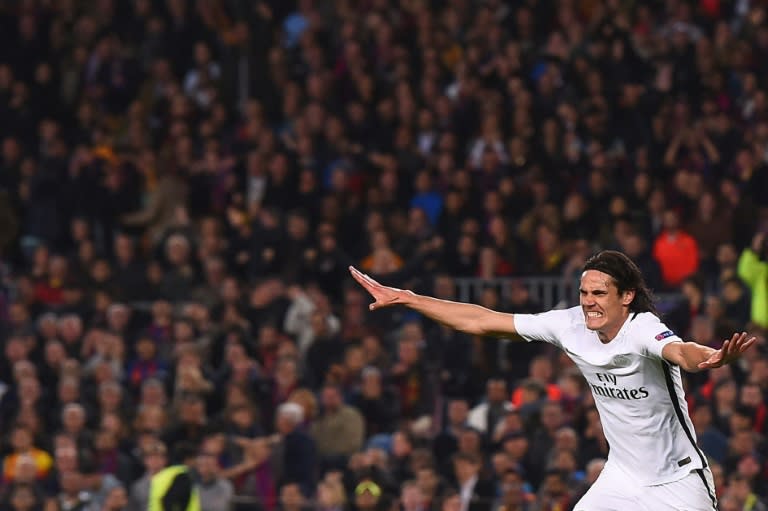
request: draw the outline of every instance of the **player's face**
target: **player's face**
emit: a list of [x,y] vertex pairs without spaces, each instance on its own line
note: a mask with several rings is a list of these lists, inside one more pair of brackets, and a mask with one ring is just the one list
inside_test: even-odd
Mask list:
[[605,273],[595,270],[588,270],[582,274],[580,290],[580,303],[584,312],[586,325],[590,330],[597,331],[601,341],[606,342],[612,340],[621,328],[629,313],[628,307],[634,297],[634,291],[630,291],[620,294],[612,278]]

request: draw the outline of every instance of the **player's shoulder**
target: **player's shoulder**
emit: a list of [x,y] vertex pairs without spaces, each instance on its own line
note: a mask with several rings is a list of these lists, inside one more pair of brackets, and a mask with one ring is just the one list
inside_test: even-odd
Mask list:
[[530,320],[539,323],[545,323],[553,327],[561,330],[584,324],[583,314],[580,307],[575,307],[560,309],[552,309],[538,313],[523,315]]
[[567,322],[569,327],[583,327],[585,324],[584,314],[582,308],[579,306],[575,306],[566,309],[562,309],[561,312],[563,320]]
[[660,341],[677,335],[655,314],[650,312],[637,313],[631,320],[632,327],[632,337],[639,339],[641,338],[645,339],[650,338]]
[[640,312],[638,313],[632,313],[631,318],[632,322],[638,325],[643,325],[656,324],[661,323],[661,319],[655,314],[651,312]]

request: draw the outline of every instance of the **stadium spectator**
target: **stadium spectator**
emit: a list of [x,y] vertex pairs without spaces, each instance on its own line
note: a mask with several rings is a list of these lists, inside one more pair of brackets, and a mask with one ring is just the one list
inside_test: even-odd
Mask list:
[[744,249],[739,257],[738,268],[738,275],[750,288],[752,297],[751,320],[762,328],[768,328],[768,291],[768,265],[766,261],[768,254],[768,240],[765,234],[761,232],[755,234],[749,247]]
[[340,468],[346,466],[348,457],[362,448],[366,433],[365,428],[365,423],[360,411],[344,403],[341,390],[338,386],[327,384],[321,389],[321,413],[311,425],[310,431],[316,445],[321,466],[326,470],[332,467]]
[[300,406],[294,403],[284,403],[277,408],[275,429],[279,437],[279,442],[274,448],[275,462],[279,468],[275,472],[275,479],[280,486],[287,481],[294,482],[300,486],[302,492],[306,495],[311,494],[315,482],[317,466],[317,447],[314,439],[300,428],[303,421],[303,411]]
[[3,458],[3,481],[8,484],[16,480],[19,464],[31,460],[34,462],[36,480],[42,480],[46,478],[53,465],[53,460],[47,452],[39,448],[34,445],[34,439],[30,431],[25,427],[21,425],[16,425],[9,430],[10,446],[12,451]]
[[673,209],[667,209],[663,215],[663,230],[656,238],[653,245],[653,256],[659,264],[662,274],[662,280],[665,287],[671,289],[678,287],[684,279],[691,276],[698,270],[700,262],[699,248],[695,239],[682,228],[679,213]]
[[228,480],[221,477],[219,473],[220,469],[216,453],[207,449],[205,442],[198,453],[194,463],[193,473],[199,492],[201,509],[220,509],[226,511],[231,510],[234,491],[232,483]]
[[148,509],[163,511],[168,511],[176,509],[200,509],[201,504],[199,490],[192,476],[190,468],[193,462],[194,454],[192,450],[192,444],[186,445],[180,444],[177,456],[182,463],[173,464],[161,469],[151,477],[149,485]]
[[727,454],[728,442],[726,435],[721,430],[714,426],[712,418],[713,413],[709,403],[703,402],[696,405],[691,415],[692,421],[697,437],[699,444],[706,455],[717,463],[722,464],[725,460]]
[[480,478],[481,461],[478,457],[467,453],[457,453],[452,457],[454,469],[453,483],[461,498],[461,509],[465,511],[481,511],[490,510],[495,494],[494,485],[491,480]]
[[167,465],[167,454],[165,445],[159,442],[154,442],[144,448],[141,453],[141,460],[144,466],[145,470],[142,476],[132,483],[129,491],[127,507],[130,511],[138,511],[144,509],[148,506],[150,485],[151,478]]
[[488,441],[505,414],[512,409],[512,405],[509,401],[509,394],[506,383],[503,379],[497,378],[488,379],[486,386],[486,395],[484,400],[479,404],[469,411],[467,418],[467,424],[477,430],[484,435],[486,441]]

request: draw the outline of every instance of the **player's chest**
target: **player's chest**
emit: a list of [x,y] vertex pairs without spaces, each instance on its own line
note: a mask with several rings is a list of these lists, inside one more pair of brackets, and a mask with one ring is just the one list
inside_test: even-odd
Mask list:
[[563,348],[568,356],[582,368],[593,367],[600,370],[613,371],[630,371],[637,370],[643,358],[631,345],[623,339],[617,339],[609,343],[603,344],[594,336],[576,336],[566,340],[563,344]]
[[625,343],[617,343],[613,345],[607,345],[584,342],[581,345],[577,344],[564,347],[566,352],[577,365],[581,371],[589,387],[596,399],[602,399],[630,401],[638,401],[646,399],[650,394],[650,389],[646,365],[649,360],[632,350]]
[[566,353],[579,367],[585,375],[592,374],[606,374],[616,376],[629,376],[642,371],[642,364],[647,360],[639,354],[626,342],[615,342],[603,344],[595,339],[576,338],[563,346]]

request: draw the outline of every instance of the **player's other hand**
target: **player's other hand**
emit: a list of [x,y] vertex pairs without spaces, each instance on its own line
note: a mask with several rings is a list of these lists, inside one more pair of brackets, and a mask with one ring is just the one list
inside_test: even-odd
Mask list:
[[708,369],[720,367],[724,365],[729,364],[736,360],[748,349],[756,342],[756,337],[751,337],[747,340],[747,332],[734,333],[731,339],[725,341],[721,349],[716,351],[706,360],[697,366],[701,369]]
[[406,298],[414,294],[410,291],[404,290],[382,285],[368,275],[361,272],[353,266],[349,266],[349,270],[353,278],[373,297],[375,301],[369,305],[369,309],[373,311],[379,308],[397,304],[405,303]]

